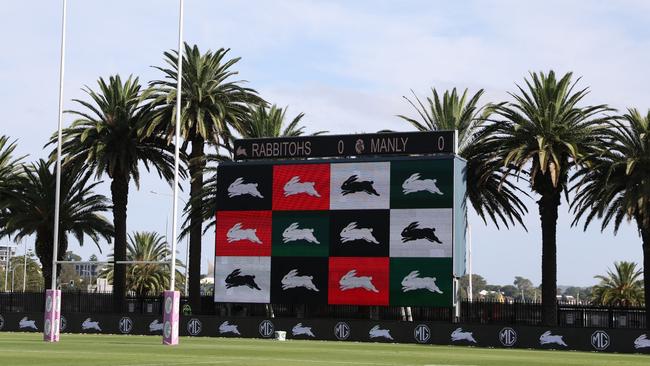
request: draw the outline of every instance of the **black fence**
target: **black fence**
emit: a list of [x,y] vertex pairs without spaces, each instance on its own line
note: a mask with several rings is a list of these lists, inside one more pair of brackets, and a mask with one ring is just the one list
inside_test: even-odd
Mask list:
[[[214,303],[212,296],[203,296],[199,309],[191,309],[191,314],[225,317],[267,317],[271,318],[350,319],[455,322],[474,324],[542,325],[542,308],[540,303],[529,302],[461,301],[460,316],[456,318],[454,308],[359,306],[331,305],[240,304]],[[593,327],[604,328],[645,329],[646,319],[644,308],[626,308],[558,303],[558,321],[560,327],[588,328]],[[63,292],[61,313],[83,313],[108,314],[113,313],[113,294],[106,293]],[[44,293],[4,293],[0,292],[0,313],[15,312],[42,312],[44,308]],[[143,297],[139,298],[126,298],[123,304],[122,313],[132,314],[157,315],[162,314],[162,297]],[[181,309],[187,302],[187,298],[181,298]]]

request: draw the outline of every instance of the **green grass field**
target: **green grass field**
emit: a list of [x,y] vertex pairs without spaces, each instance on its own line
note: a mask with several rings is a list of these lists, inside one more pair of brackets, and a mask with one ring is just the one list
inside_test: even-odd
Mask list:
[[55,365],[132,365],[143,366],[166,365],[245,365],[275,366],[300,365],[308,366],[325,365],[348,365],[371,366],[396,365],[406,366],[417,365],[443,366],[460,365],[587,365],[591,366],[606,365],[650,365],[650,357],[641,355],[622,355],[559,351],[542,351],[491,349],[444,346],[288,340],[284,342],[256,339],[198,338],[181,338],[180,346],[170,347],[160,345],[162,337],[146,336],[81,335],[63,334],[61,343],[53,344],[43,343],[41,334],[25,333],[0,333],[0,366],[27,365],[32,366]]

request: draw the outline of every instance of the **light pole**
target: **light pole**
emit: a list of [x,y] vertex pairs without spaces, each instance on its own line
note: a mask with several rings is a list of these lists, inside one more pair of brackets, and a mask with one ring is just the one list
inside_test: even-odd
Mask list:
[[4,288],[4,292],[7,292],[8,275],[9,271],[10,257],[10,249],[9,245],[6,245],[5,248],[6,248],[6,252],[5,275]]
[[27,241],[25,241],[24,252],[24,259],[23,278],[23,293],[25,292],[26,288],[26,276],[27,270],[26,272],[27,260],[27,245],[28,245]]
[[[12,248],[17,247],[12,245],[8,244],[6,246],[5,244],[6,254],[5,274],[4,291],[5,292],[7,292],[8,278],[10,269],[12,252]],[[13,275],[12,277],[12,292],[13,290]]]
[[[185,296],[188,296],[188,279],[189,257],[189,234],[187,238],[186,250],[185,271],[184,292]],[[171,194],[163,193],[158,192],[150,189],[150,193],[156,195],[172,197],[172,195]],[[178,197],[184,203],[187,207],[187,202],[185,199]],[[166,222],[166,226],[165,230],[166,234],[166,240],[169,242],[167,238],[167,221]],[[166,221],[169,218],[167,217],[166,217]]]

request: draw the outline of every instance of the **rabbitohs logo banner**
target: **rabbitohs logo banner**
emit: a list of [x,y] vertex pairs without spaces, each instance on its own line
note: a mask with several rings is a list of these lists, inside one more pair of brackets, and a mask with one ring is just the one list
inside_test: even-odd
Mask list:
[[330,202],[330,208],[334,210],[343,209],[389,209],[389,195],[390,163],[386,162],[378,163],[352,163],[332,164],[330,169],[331,173],[330,182],[331,197]]
[[390,257],[446,257],[451,258],[453,253],[452,243],[452,209],[398,209],[390,211]]
[[271,257],[216,257],[215,268],[215,292],[214,296],[215,302],[270,303],[270,281]]
[[304,210],[328,210],[330,205],[330,185],[329,181],[330,171],[330,164],[306,164],[304,165],[279,165],[273,167],[273,195],[272,202],[273,210],[291,210],[295,211]]
[[308,304],[323,304],[327,303],[328,295],[328,257],[277,257],[272,259],[271,272],[271,302],[281,304],[303,303]]
[[390,300],[392,305],[417,306],[448,306],[452,301],[452,258],[390,258]]
[[453,160],[446,159],[442,160],[414,161],[404,161],[394,162],[390,167],[390,179],[391,183],[390,202],[391,208],[453,208]]
[[329,212],[325,211],[301,211],[297,212],[273,212],[272,245],[272,252],[273,256],[293,256],[297,257],[306,256],[314,256],[327,257],[329,254],[330,243]]
[[353,257],[388,257],[389,253],[389,235],[390,219],[388,210],[366,210],[362,211],[352,210],[330,211],[330,256]]
[[215,251],[217,256],[266,256],[270,255],[271,249],[271,226],[272,224],[271,211],[218,211],[216,219],[216,242],[222,245],[216,245]]
[[329,287],[328,300],[329,304],[368,305],[388,305],[389,295],[389,258],[336,257],[329,257]]
[[231,166],[225,165],[219,167],[219,178],[217,182],[217,199],[216,203],[219,210],[270,210],[272,207],[272,166],[268,165],[244,166]]

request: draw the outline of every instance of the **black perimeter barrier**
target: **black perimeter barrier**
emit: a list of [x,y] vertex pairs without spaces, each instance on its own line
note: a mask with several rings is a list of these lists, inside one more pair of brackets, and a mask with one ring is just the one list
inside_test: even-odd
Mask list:
[[[393,306],[378,307],[368,306],[328,305],[237,304],[215,303],[212,296],[202,296],[200,309],[192,309],[192,314],[226,317],[244,317],[333,318],[383,320],[405,320],[405,308]],[[533,326],[542,324],[542,308],[540,303],[515,301],[509,302],[486,301],[482,300],[471,302],[462,300],[459,320],[453,317],[453,308],[411,307],[412,319],[416,321],[430,321],[490,324],[528,325]],[[559,302],[558,307],[559,327],[593,327],[627,329],[646,329],[645,308],[598,306]],[[79,313],[108,314],[113,313],[113,296],[109,293],[63,292],[61,313]],[[39,292],[33,293],[0,293],[0,313],[19,312],[43,312],[45,295]],[[162,315],[162,297],[125,298],[122,313],[148,315]],[[188,302],[186,298],[181,298],[181,307]]]
[[[286,318],[265,318],[261,317],[229,318],[197,315],[181,317],[180,336],[273,338],[275,331],[286,331],[287,338],[341,341],[435,344],[503,348],[547,349],[650,354],[650,331],[625,329],[540,327],[536,326],[511,326],[415,321],[411,322],[382,320]],[[62,313],[62,333],[156,335],[162,332],[162,317],[137,314],[102,314]],[[2,313],[0,317],[3,331],[37,332],[42,333],[43,313]]]
[[[410,308],[413,321],[401,321],[405,315],[404,308],[394,307],[233,304],[214,303],[212,297],[204,296],[201,309],[194,310],[192,315],[181,315],[180,334],[184,336],[272,338],[275,331],[286,331],[287,338],[371,342],[410,343],[506,348],[558,349],[588,351],[650,354],[650,331],[645,330],[645,315],[642,308],[613,308],[559,303],[559,327],[541,327],[541,307],[539,303],[506,303],[483,301],[461,302],[461,316],[455,319],[451,308]],[[62,303],[62,333],[88,333],[154,335],[162,334],[161,297],[133,298],[126,299],[123,314],[111,313],[112,294],[64,293]],[[43,293],[0,293],[0,331],[42,332],[44,300]]]

